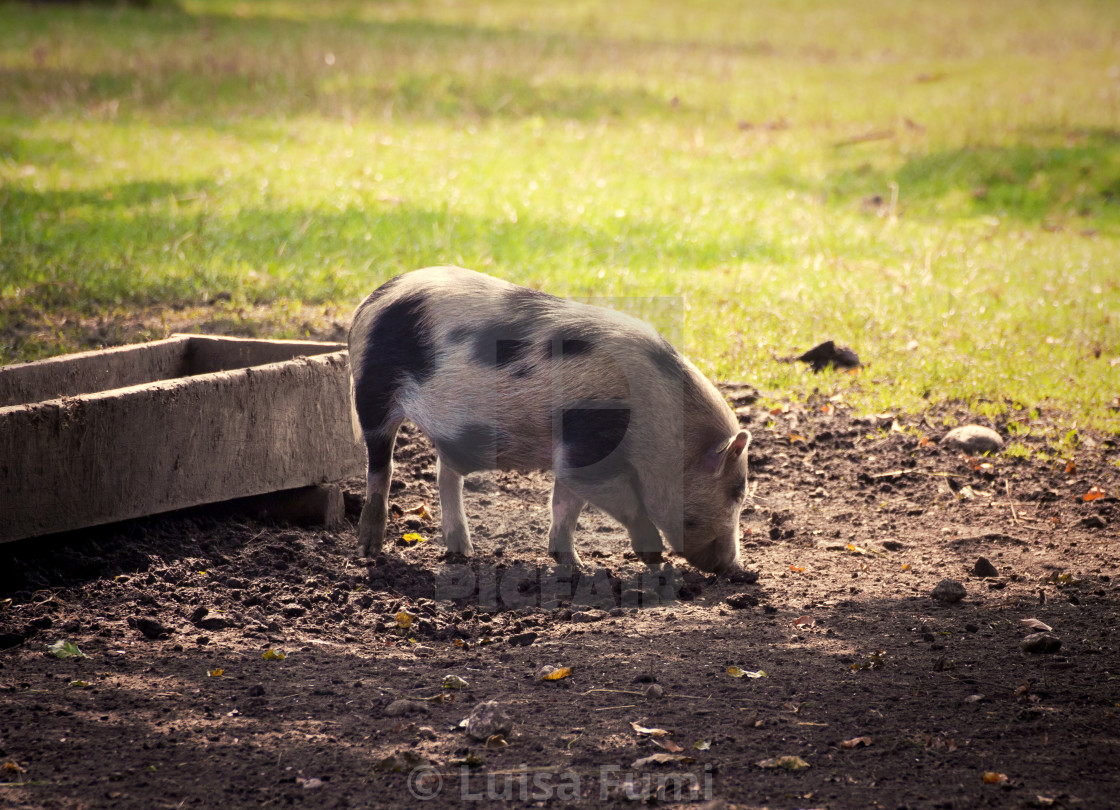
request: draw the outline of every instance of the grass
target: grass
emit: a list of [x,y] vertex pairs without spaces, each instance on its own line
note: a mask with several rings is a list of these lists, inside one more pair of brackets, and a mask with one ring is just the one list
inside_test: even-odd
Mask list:
[[[1054,412],[1063,426],[1120,431],[1120,281],[1120,7],[1104,0],[1061,3],[888,0],[790,3],[580,2],[389,0],[380,3],[185,0],[153,9],[0,5],[0,363],[33,359],[98,343],[147,339],[181,327],[284,336],[338,334],[360,297],[395,273],[434,263],[458,263],[567,296],[628,302],[675,335],[707,373],[803,398],[815,389],[866,410],[920,411],[948,399],[1007,420]],[[830,337],[854,347],[869,366],[862,375],[817,375],[778,360]]]

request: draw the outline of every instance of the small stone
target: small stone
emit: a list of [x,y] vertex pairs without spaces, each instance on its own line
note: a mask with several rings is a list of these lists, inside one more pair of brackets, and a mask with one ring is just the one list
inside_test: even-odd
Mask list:
[[508,735],[512,730],[512,719],[502,706],[495,700],[478,703],[472,710],[467,719],[466,732],[469,737],[475,740],[484,741],[496,734]]
[[965,597],[966,593],[964,586],[958,581],[950,579],[944,579],[935,587],[931,594],[933,599],[949,604],[955,603],[960,601]]
[[1021,642],[1020,647],[1024,652],[1036,654],[1047,654],[1057,652],[1061,646],[1061,639],[1050,633],[1041,632],[1028,635]]
[[529,646],[537,639],[538,634],[534,632],[526,632],[508,637],[507,643],[513,646]]
[[1003,440],[997,432],[989,428],[978,425],[967,425],[953,429],[942,438],[941,445],[950,450],[955,450],[967,453],[971,455],[980,455],[997,451],[1003,448]]
[[285,617],[290,618],[295,618],[300,617],[306,614],[306,608],[298,603],[293,602],[282,605],[282,611]]
[[431,741],[437,739],[437,735],[434,729],[429,726],[422,726],[417,729],[418,738]]
[[170,636],[175,631],[156,620],[148,618],[137,618],[135,621],[135,626],[147,639],[154,640]]
[[1083,527],[1093,529],[1104,529],[1108,524],[1106,519],[1099,515],[1089,515],[1082,519],[1081,524]]
[[209,616],[202,619],[196,623],[198,627],[206,630],[215,631],[227,629],[231,626],[231,622],[226,618],[218,616]]
[[998,571],[992,563],[986,558],[981,556],[977,560],[972,569],[971,574],[978,577],[998,577]]
[[571,621],[577,623],[588,623],[597,622],[603,620],[607,615],[603,610],[591,610],[589,611],[582,611],[573,613],[571,617]]
[[196,625],[208,614],[209,610],[206,606],[197,606],[188,619],[191,623]]
[[391,717],[397,717],[412,713],[428,713],[428,707],[423,704],[403,699],[399,699],[390,703],[385,710],[385,715]]
[[727,597],[724,601],[727,605],[733,609],[739,610],[758,606],[759,602],[758,597],[748,593],[738,593]]
[[665,690],[660,684],[654,683],[647,687],[644,694],[646,699],[650,700],[664,698]]

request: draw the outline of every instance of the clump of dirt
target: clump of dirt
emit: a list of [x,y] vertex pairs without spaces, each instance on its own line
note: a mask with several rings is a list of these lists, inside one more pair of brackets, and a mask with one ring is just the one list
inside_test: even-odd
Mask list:
[[[853,416],[838,404],[815,402],[768,412],[739,402],[741,422],[750,428],[753,507],[742,518],[745,573],[723,578],[697,572],[679,558],[652,570],[635,560],[621,527],[593,510],[581,517],[577,541],[585,570],[558,569],[545,556],[549,476],[493,473],[469,477],[466,499],[477,555],[469,560],[449,558],[421,504],[438,509],[431,444],[407,428],[398,443],[390,546],[372,562],[354,556],[361,481],[346,482],[350,526],[335,532],[192,511],[0,548],[0,805],[29,808],[296,805],[321,807],[506,804],[587,807],[717,800],[744,807],[899,807],[1110,806],[1120,782],[1120,656],[1117,651],[1120,558],[1116,546],[1120,459],[1115,439],[1085,436],[1073,457],[1039,460],[1045,448],[1029,434],[1016,438],[1035,458],[969,458],[940,449],[941,425],[969,415],[939,413],[916,419]],[[931,597],[943,579],[964,586],[959,600]],[[488,700],[471,728],[462,721]]]

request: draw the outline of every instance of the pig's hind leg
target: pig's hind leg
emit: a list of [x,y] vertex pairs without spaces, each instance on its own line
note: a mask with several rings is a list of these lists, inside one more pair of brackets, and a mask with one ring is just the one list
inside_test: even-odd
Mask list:
[[380,553],[383,547],[388,515],[388,498],[393,470],[392,454],[399,423],[365,435],[368,456],[367,485],[366,500],[360,516],[358,530],[358,549],[361,556],[374,556]]
[[586,501],[574,492],[557,478],[552,489],[551,500],[552,522],[549,531],[548,553],[558,563],[576,568],[581,567],[581,560],[574,547],[573,538],[579,516]]
[[440,501],[443,541],[449,552],[470,556],[473,552],[463,500],[463,476],[450,467],[442,458],[437,458],[437,483]]

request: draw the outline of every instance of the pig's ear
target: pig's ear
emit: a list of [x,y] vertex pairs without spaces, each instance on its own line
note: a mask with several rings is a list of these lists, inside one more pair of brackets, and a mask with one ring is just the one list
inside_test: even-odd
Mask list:
[[720,474],[738,459],[749,445],[752,436],[748,431],[742,430],[734,436],[721,442],[710,449],[705,458],[705,467],[709,472]]

